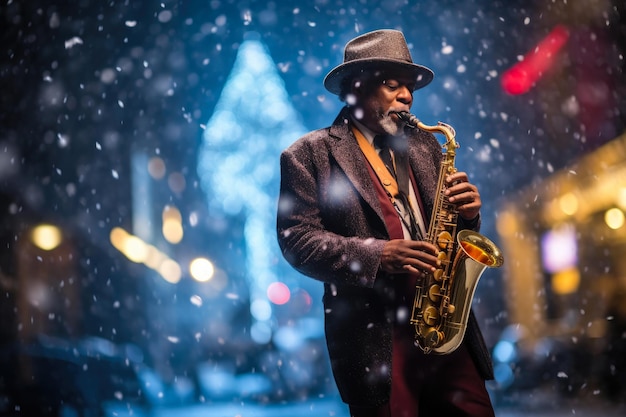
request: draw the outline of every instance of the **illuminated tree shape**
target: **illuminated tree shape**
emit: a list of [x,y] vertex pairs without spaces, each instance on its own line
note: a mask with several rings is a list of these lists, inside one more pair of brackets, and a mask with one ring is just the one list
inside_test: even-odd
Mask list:
[[258,301],[267,303],[266,290],[271,283],[278,281],[277,260],[281,258],[276,238],[275,219],[280,175],[279,168],[280,152],[305,132],[298,116],[290,102],[283,82],[272,59],[261,42],[255,39],[248,39],[241,44],[232,70],[205,130],[198,160],[198,174],[212,210],[218,210],[227,215],[244,214],[245,220],[246,269],[250,287],[251,304]]

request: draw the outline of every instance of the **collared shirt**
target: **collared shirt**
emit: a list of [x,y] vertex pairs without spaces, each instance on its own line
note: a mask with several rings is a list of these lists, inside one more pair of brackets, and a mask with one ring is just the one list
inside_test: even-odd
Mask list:
[[[409,193],[410,205],[414,208],[413,211],[414,217],[420,230],[421,236],[426,236],[426,232],[424,220],[419,209],[419,204],[415,194],[411,179],[409,179]],[[395,199],[395,205],[402,225],[404,237],[406,239],[411,239],[411,234],[406,224],[410,224],[409,215],[406,208],[400,199]],[[365,126],[357,120],[352,119],[355,125],[371,145],[374,146],[374,139],[376,135],[373,131]],[[392,157],[394,157],[393,150],[390,150]],[[381,152],[379,148],[376,148],[377,152]]]

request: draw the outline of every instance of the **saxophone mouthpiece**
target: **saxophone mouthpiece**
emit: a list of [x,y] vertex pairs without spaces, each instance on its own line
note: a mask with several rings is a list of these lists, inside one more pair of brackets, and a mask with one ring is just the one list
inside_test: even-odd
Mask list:
[[410,113],[405,111],[400,111],[402,112],[394,112],[398,117],[401,121],[402,121],[408,126],[412,128],[417,128],[419,122],[420,122],[418,118],[414,115]]

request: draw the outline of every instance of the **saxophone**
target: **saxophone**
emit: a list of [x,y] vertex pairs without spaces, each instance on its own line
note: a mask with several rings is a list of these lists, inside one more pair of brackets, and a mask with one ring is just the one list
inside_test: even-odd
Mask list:
[[407,126],[445,135],[446,141],[443,147],[443,158],[440,168],[436,197],[426,240],[436,246],[439,250],[440,267],[432,273],[427,273],[417,283],[410,323],[415,326],[415,335],[417,343],[424,353],[447,354],[451,353],[459,347],[464,337],[470,313],[472,301],[480,276],[487,267],[501,267],[504,258],[497,246],[483,235],[471,230],[463,230],[457,233],[458,210],[455,205],[450,203],[445,193],[446,187],[445,177],[457,171],[454,164],[458,144],[455,140],[455,131],[450,125],[440,122],[435,126],[424,125],[417,117],[407,112],[396,112],[397,115]]

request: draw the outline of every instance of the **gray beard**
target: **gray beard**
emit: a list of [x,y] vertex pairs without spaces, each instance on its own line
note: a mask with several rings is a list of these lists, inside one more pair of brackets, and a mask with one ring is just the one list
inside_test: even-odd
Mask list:
[[389,114],[379,113],[379,123],[384,132],[389,135],[394,136],[398,136],[403,133],[403,124],[393,119]]

